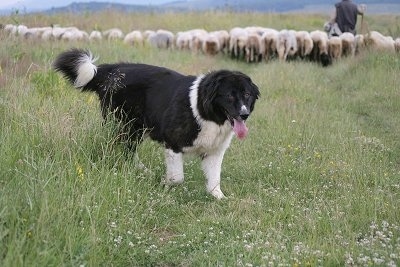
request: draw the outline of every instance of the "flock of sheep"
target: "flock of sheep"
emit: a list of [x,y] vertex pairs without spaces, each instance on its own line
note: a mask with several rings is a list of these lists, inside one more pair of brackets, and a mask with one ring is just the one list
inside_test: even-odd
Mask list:
[[193,52],[201,52],[208,55],[215,55],[219,53],[229,54],[232,58],[244,60],[249,63],[254,62],[267,61],[277,58],[281,61],[297,58],[306,59],[320,63],[324,66],[330,65],[333,61],[345,56],[353,56],[364,49],[373,49],[394,52],[400,52],[400,37],[396,39],[390,36],[385,36],[376,31],[371,31],[366,34],[357,34],[345,33],[340,36],[329,37],[325,31],[318,30],[312,31],[278,30],[261,27],[234,27],[230,31],[222,30],[209,32],[203,29],[196,29],[174,33],[166,30],[149,31],[151,30],[141,31],[135,30],[125,34],[118,27],[101,32],[99,31],[86,32],[74,27],[62,27],[58,26],[29,28],[24,25],[7,24],[2,27],[6,34],[13,36],[17,36],[27,39],[58,40],[69,41],[86,41],[97,42],[103,40],[120,40],[129,45],[140,46],[148,44],[161,49],[170,49],[189,50]]

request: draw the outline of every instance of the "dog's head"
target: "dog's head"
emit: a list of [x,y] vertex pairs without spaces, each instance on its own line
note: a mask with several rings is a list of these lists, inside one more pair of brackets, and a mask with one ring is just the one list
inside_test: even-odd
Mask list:
[[209,73],[204,77],[200,84],[199,91],[199,104],[203,107],[199,109],[200,114],[204,119],[213,121],[221,126],[223,124],[228,120],[238,138],[244,138],[247,134],[247,129],[245,122],[254,108],[256,101],[260,95],[258,87],[254,84],[248,76],[240,72],[236,71],[221,70]]
[[321,63],[323,67],[326,67],[332,64],[332,59],[330,55],[326,53],[322,53],[320,57]]

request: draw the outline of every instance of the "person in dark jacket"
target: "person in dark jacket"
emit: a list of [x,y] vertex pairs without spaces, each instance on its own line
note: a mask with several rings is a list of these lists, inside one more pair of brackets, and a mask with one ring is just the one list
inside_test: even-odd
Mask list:
[[366,5],[362,4],[361,5],[357,5],[350,0],[343,0],[335,4],[335,9],[334,13],[330,22],[332,25],[336,23],[342,33],[347,32],[353,33],[355,36],[356,30],[357,16],[365,13],[366,9]]

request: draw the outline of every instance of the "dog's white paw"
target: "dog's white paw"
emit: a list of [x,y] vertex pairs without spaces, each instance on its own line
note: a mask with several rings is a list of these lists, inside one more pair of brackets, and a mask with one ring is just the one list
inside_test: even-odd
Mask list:
[[136,167],[144,172],[142,173],[148,174],[152,174],[153,172],[144,165],[146,164],[144,164],[140,161],[138,161],[136,166],[138,166]]
[[178,185],[183,183],[184,179],[184,177],[179,175],[175,175],[170,177],[167,176],[163,178],[161,183],[168,186]]
[[217,199],[219,200],[222,199],[226,198],[222,191],[219,189],[215,188],[215,189],[209,192],[209,193]]

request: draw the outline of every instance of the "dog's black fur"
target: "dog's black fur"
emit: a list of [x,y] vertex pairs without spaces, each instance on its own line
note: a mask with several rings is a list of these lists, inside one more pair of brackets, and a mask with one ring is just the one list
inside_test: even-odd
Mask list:
[[[189,92],[197,76],[187,76],[166,68],[144,64],[122,63],[116,64],[104,64],[97,66],[97,71],[94,77],[85,85],[80,88],[84,91],[93,91],[97,93],[100,99],[103,116],[106,117],[109,112],[113,112],[129,132],[130,138],[136,139],[141,137],[144,129],[148,130],[151,138],[164,144],[175,152],[182,152],[183,147],[191,147],[200,130],[199,126],[190,107]],[[253,109],[255,102],[259,95],[259,90],[245,74],[235,71],[221,70],[207,73],[199,84],[198,93],[198,109],[201,119],[214,122],[220,126],[228,119],[233,125],[233,119],[245,120]],[[54,63],[54,68],[65,75],[68,80],[73,83],[78,77],[78,65],[83,56],[91,57],[90,51],[73,49],[59,55]],[[241,113],[240,108],[241,103],[250,106],[249,112]]]
[[91,53],[85,50],[72,49],[59,55],[54,63],[54,68],[61,73],[78,88],[84,91],[95,91],[100,98],[102,113],[105,118],[112,114],[123,126],[121,130],[126,133],[130,146],[141,140],[144,130],[152,139],[161,143],[166,147],[166,184],[177,184],[183,182],[184,177],[182,157],[182,153],[194,153],[202,156],[202,165],[207,181],[207,190],[215,197],[219,199],[225,197],[220,188],[220,178],[221,166],[224,154],[230,143],[234,132],[240,138],[244,138],[247,134],[247,129],[245,121],[253,110],[256,100],[259,96],[259,90],[247,75],[237,71],[222,70],[210,72],[204,75],[196,76],[187,76],[166,68],[143,64],[123,63],[95,65]]

